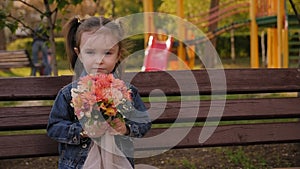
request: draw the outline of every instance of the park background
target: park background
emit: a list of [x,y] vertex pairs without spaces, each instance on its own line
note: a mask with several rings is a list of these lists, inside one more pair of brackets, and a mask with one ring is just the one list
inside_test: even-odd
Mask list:
[[[44,1],[2,1],[1,17],[0,32],[1,37],[4,37],[0,44],[0,49],[5,50],[15,50],[24,49],[28,50],[31,56],[31,47],[32,41],[31,34],[37,26],[43,27],[45,32],[50,35],[48,44],[49,48],[54,49],[51,61],[54,66],[57,62],[57,73],[55,67],[53,75],[57,75],[70,74],[69,67],[66,62],[67,58],[64,49],[64,44],[62,36],[62,29],[67,20],[75,15],[83,16],[90,15],[102,15],[115,18],[121,17],[136,13],[145,12],[160,12],[178,16],[198,27],[202,31],[207,35],[218,53],[225,68],[248,67],[252,67],[251,43],[257,46],[258,53],[254,54],[260,64],[253,67],[298,67],[300,42],[299,41],[299,34],[300,28],[293,7],[299,10],[299,1],[293,1],[294,7],[287,1],[282,1],[284,6],[283,15],[283,31],[286,31],[288,36],[286,40],[282,40],[282,44],[279,48],[287,48],[288,56],[288,63],[276,64],[272,64],[270,59],[276,55],[277,46],[268,42],[280,37],[276,37],[277,16],[278,12],[277,6],[277,1],[263,0],[265,1],[258,1],[256,12],[257,38],[256,42],[251,42],[251,30],[250,14],[252,9],[251,4],[249,0],[209,0],[205,1],[189,0],[184,1],[172,0],[150,0],[146,1],[138,0],[125,1],[111,0],[105,0],[63,1],[59,4],[54,1],[49,1],[48,4],[51,12],[47,11],[45,7]],[[131,51],[139,51],[145,49],[149,35],[138,35],[130,38],[134,45]],[[128,69],[135,70],[139,70],[143,64],[144,56],[140,55],[137,59],[131,59],[126,64]],[[14,70],[1,71],[1,76],[25,76],[29,74],[21,74],[28,70],[26,68]],[[191,69],[198,69],[203,67],[197,55]],[[179,49],[175,46],[170,50],[175,54],[179,56]],[[160,26],[151,23],[156,31]],[[275,30],[275,34],[269,33]],[[274,35],[274,39],[268,39],[268,37],[272,38]],[[189,36],[187,32],[185,36]]]

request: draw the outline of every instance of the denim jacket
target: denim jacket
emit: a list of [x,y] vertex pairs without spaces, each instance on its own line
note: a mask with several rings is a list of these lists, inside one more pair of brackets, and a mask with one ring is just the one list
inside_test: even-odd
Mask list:
[[[92,140],[89,138],[82,138],[80,135],[82,128],[80,123],[75,116],[73,107],[71,107],[70,103],[72,98],[71,95],[71,89],[75,82],[73,82],[66,86],[61,89],[55,99],[49,118],[47,128],[47,132],[48,136],[60,143],[58,149],[59,155],[58,169],[73,169],[82,168],[91,146]],[[129,116],[126,116],[126,125],[129,126],[130,134],[127,136],[115,135],[115,142],[118,147],[126,156],[133,167],[134,165],[133,156],[134,150],[132,137],[143,137],[146,133],[151,127],[151,121],[146,110],[146,108],[139,95],[137,88],[131,85],[128,85],[132,92],[133,105],[135,109]]]

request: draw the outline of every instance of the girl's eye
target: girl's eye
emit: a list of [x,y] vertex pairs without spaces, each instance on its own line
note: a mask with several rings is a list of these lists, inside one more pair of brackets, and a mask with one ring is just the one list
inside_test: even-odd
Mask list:
[[111,55],[113,53],[109,51],[108,51],[104,53],[106,54],[104,55]]
[[111,55],[115,52],[112,50],[107,50],[106,52],[105,50],[105,55]]
[[88,55],[94,55],[95,53],[95,51],[93,50],[85,50],[84,53]]
[[89,51],[85,53],[91,55],[95,54],[95,52]]

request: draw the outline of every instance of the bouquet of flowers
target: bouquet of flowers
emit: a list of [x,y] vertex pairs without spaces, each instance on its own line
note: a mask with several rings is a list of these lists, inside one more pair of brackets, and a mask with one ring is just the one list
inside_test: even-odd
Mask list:
[[81,123],[90,136],[96,135],[96,131],[106,122],[110,123],[114,118],[119,118],[122,120],[124,120],[126,112],[132,110],[131,97],[131,91],[127,87],[124,81],[114,78],[113,74],[95,74],[82,77],[79,79],[77,88],[72,88],[71,93],[72,97],[71,106],[74,107],[74,112],[78,119]]

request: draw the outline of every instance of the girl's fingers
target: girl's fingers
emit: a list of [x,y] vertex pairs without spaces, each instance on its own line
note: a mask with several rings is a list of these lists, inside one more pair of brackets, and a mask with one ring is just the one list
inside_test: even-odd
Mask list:
[[123,135],[126,133],[127,129],[125,123],[126,122],[124,122],[117,118],[118,119],[114,119],[112,122],[111,129],[110,127],[111,134],[115,134],[115,133]]

